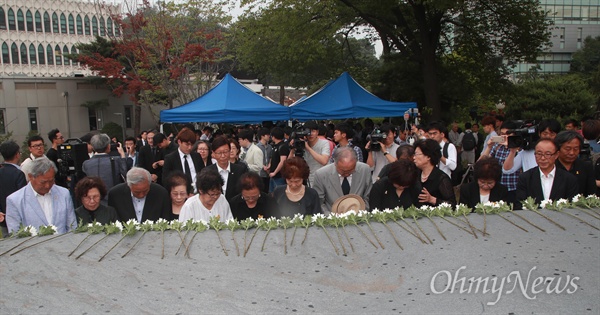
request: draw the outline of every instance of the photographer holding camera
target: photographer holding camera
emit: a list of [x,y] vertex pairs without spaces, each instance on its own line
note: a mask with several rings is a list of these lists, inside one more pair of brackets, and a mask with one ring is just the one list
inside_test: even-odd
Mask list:
[[365,147],[368,151],[367,164],[373,169],[372,178],[373,182],[378,181],[378,176],[381,170],[385,165],[397,161],[396,151],[399,145],[394,142],[396,135],[395,128],[389,124],[383,124],[379,129],[375,129],[371,134],[367,136],[368,141]]
[[[123,149],[121,143],[117,143],[117,150],[120,156],[121,157],[114,157],[109,155],[111,148],[111,138],[106,134],[97,134],[92,137],[90,141],[91,144],[96,153],[93,157],[83,162],[82,169],[87,176],[95,176],[100,177],[108,190],[118,184],[125,182],[127,172],[133,165],[133,161],[131,158],[127,158]],[[107,204],[107,195],[103,200],[103,204]]]
[[[307,131],[295,132],[297,136],[290,141],[290,153],[289,157],[297,156],[303,150],[303,154],[301,155],[308,165],[310,170],[309,179],[308,177],[309,186],[311,186],[314,180],[314,175],[317,170],[328,164],[330,155],[329,143],[327,140],[319,139],[319,127],[317,123],[313,121],[308,121],[303,126]],[[303,142],[304,144],[304,148],[297,146]]]
[[[537,164],[534,153],[534,146],[537,139],[528,135],[522,135],[527,138],[527,141],[523,141],[523,143],[520,147],[522,150],[518,151],[519,147],[515,147],[509,144],[510,140],[507,137],[507,141],[505,144],[511,149],[503,165],[503,174],[511,174],[516,172],[522,168],[523,172],[525,172],[537,166]],[[533,126],[530,129],[535,136],[537,130],[537,135],[540,138],[548,139],[553,141],[556,136],[561,129],[560,123],[554,119],[547,119],[541,121],[537,127]]]

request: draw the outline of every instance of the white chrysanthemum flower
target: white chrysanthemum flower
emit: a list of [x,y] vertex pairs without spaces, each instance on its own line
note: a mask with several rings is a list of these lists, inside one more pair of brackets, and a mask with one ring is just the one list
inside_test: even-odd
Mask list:
[[568,204],[568,200],[563,198],[562,198],[558,200],[557,201],[557,205],[564,205]]
[[153,225],[154,223],[155,222],[151,220],[147,220],[142,224],[149,225]]
[[138,223],[136,219],[131,219],[127,221],[126,224],[129,225],[136,224]]
[[37,234],[37,229],[35,227],[31,226],[27,226],[26,229],[31,235],[32,236],[37,236],[38,232]]
[[451,204],[450,204],[446,202],[442,202],[442,203],[437,206],[440,207],[451,207]]
[[547,200],[542,200],[540,206],[545,209],[548,205],[552,205],[553,201],[549,199]]
[[57,233],[57,227],[51,224],[47,226],[49,227],[49,228],[53,230],[53,233]]
[[376,214],[380,213],[380,210],[377,208],[374,209],[370,212],[375,215]]
[[572,202],[576,203],[579,202],[580,198],[584,197],[583,196],[582,194],[578,194],[576,195],[572,198]]
[[387,214],[392,214],[393,212],[394,211],[388,208],[387,208],[382,211]]

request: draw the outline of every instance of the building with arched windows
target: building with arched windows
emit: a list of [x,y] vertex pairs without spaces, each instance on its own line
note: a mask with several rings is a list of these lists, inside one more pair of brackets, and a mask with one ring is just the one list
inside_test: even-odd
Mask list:
[[[77,53],[76,44],[93,42],[97,36],[112,38],[120,36],[120,31],[112,16],[120,13],[120,6],[92,0],[2,0],[0,6],[0,134],[12,133],[15,140],[24,141],[30,131],[36,131],[45,137],[46,132],[54,128],[59,128],[64,135],[70,138],[77,138],[93,130],[100,130],[107,122],[114,122],[126,128],[128,135],[133,135],[133,105],[127,97],[115,97],[108,87],[96,83],[90,79],[93,73],[67,56]],[[153,121],[150,113],[142,113],[142,129],[151,127]],[[88,106],[93,103],[102,103],[104,106]]]

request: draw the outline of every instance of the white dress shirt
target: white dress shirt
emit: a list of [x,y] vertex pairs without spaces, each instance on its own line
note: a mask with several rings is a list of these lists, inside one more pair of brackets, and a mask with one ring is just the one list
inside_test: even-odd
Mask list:
[[141,199],[137,198],[132,194],[131,197],[132,197],[133,205],[135,210],[137,221],[141,223],[142,221],[143,210],[145,205],[146,197],[145,197]]
[[48,194],[42,195],[38,193],[34,190],[32,189],[40,206],[43,211],[45,216],[48,223],[48,224],[52,224],[53,222],[53,201],[52,197],[51,192],[46,193]]
[[[444,172],[449,176],[451,176],[452,171],[456,169],[457,165],[457,151],[455,146],[451,143],[448,146],[447,150],[448,156],[446,159],[446,163],[445,164],[440,160],[439,164],[438,165],[440,170]],[[440,149],[443,156],[443,149],[446,143],[443,139],[440,143]]]
[[549,200],[553,184],[554,178],[555,178],[556,166],[554,166],[552,171],[546,176],[541,170],[539,170],[540,174],[542,189],[544,197],[544,200]]
[[[193,182],[189,184],[191,184],[196,182],[196,178],[197,172],[196,174],[195,166],[191,157],[190,154],[186,154],[181,151],[179,148],[178,150],[182,167],[182,171],[183,169],[185,173],[185,162],[184,155],[188,156],[187,157],[188,163],[190,169],[190,173],[192,181]],[[192,185],[195,186],[195,184]]]
[[224,181],[222,188],[224,196],[226,194],[226,190],[228,179],[229,174],[231,170],[230,164],[228,161],[228,165],[226,169],[221,168],[218,164],[217,162],[216,165],[219,173],[222,177]]

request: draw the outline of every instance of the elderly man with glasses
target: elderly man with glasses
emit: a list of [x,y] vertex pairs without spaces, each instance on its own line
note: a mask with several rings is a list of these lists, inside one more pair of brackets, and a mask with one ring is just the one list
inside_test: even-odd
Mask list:
[[[517,187],[516,196],[518,201],[522,201],[532,196],[538,204],[543,200],[557,200],[563,198],[570,200],[578,193],[579,189],[577,178],[572,174],[561,168],[557,168],[555,164],[558,149],[555,143],[551,139],[542,138],[535,146],[534,154],[538,166],[531,169],[520,175]],[[516,207],[520,206],[517,202]]]

